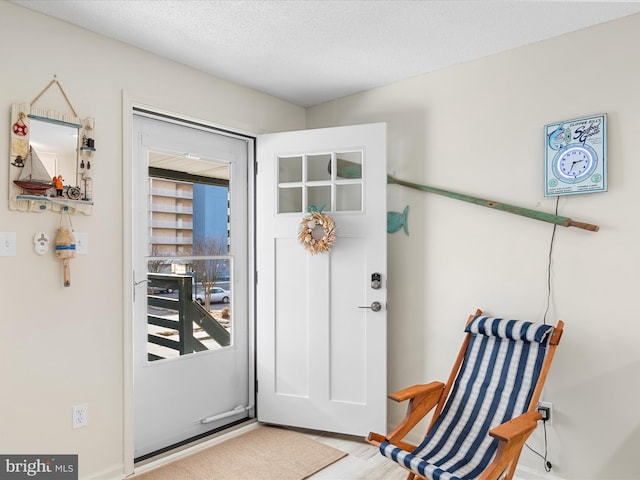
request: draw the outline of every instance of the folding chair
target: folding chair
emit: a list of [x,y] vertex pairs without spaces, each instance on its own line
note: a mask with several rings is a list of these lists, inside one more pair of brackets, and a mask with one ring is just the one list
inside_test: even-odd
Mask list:
[[[439,382],[413,386],[391,394],[389,398],[398,402],[409,400],[406,418],[387,436],[371,432],[367,438],[368,442],[379,447],[381,453],[409,471],[408,480],[421,478],[431,480],[477,480],[512,479],[521,451],[528,436],[534,431],[541,416],[537,409],[539,398],[564,326],[562,320],[555,326],[483,316],[480,310],[471,315],[465,329],[466,334],[459,353],[446,384]],[[402,440],[435,406],[434,413],[423,441],[417,447]]]

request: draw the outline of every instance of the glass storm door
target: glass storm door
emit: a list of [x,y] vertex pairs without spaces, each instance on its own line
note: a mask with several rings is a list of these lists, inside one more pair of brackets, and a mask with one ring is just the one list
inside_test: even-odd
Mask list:
[[206,127],[166,121],[136,113],[134,117],[134,184],[138,186],[133,198],[134,278],[134,382],[135,456],[138,460],[166,448],[254,415],[250,397],[248,285],[248,162],[253,150],[252,140],[220,133]]

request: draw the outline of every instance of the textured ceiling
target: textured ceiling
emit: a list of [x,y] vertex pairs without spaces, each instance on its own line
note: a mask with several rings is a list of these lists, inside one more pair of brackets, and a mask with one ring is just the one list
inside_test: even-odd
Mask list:
[[640,2],[512,1],[425,1],[297,0],[291,1],[155,0],[12,0],[17,4],[60,19],[214,75],[306,107],[556,36],[627,15],[640,12]]

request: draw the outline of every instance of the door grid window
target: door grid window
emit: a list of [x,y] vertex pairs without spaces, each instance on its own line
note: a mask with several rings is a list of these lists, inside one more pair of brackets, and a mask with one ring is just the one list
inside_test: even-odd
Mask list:
[[364,151],[352,151],[279,156],[277,164],[278,172],[278,213],[301,213],[313,206],[325,212],[346,212],[363,211],[363,163]]

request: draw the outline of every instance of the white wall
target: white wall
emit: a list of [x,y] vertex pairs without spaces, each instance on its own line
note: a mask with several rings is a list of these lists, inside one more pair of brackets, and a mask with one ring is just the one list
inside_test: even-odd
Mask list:
[[[123,474],[123,359],[126,346],[123,342],[123,219],[122,90],[131,100],[206,121],[256,133],[305,128],[305,109],[224,81],[8,3],[0,1],[0,62],[3,71],[0,92],[0,133],[0,152],[9,152],[9,113],[12,102],[30,102],[56,74],[79,115],[96,117],[96,155],[93,163],[95,204],[92,216],[73,216],[75,230],[89,233],[89,254],[71,260],[71,288],[63,288],[61,264],[52,254],[41,258],[34,253],[32,237],[40,230],[55,238],[58,216],[52,213],[22,213],[8,210],[6,186],[0,193],[0,231],[17,232],[17,257],[0,257],[0,267],[4,274],[0,282],[0,385],[0,451],[4,453],[79,453],[80,478],[121,478]],[[89,426],[75,430],[71,428],[72,405],[85,402],[89,404]],[[60,98],[55,86],[37,104],[43,106]],[[0,185],[8,185],[8,161],[0,171]]]
[[[638,405],[640,354],[637,344],[640,327],[636,302],[639,294],[640,238],[640,189],[634,184],[640,169],[637,147],[640,128],[640,60],[635,49],[640,41],[640,14],[603,25],[310,108],[307,115],[308,128],[370,122],[388,121],[388,171],[399,178],[552,213],[556,199],[543,197],[543,125],[561,120],[603,113],[608,113],[609,192],[560,198],[558,214],[601,226],[598,233],[558,226],[553,254],[553,294],[548,321],[565,320],[566,328],[543,397],[554,404],[555,419],[548,429],[549,455],[555,476],[568,479],[637,479],[640,474],[636,457],[640,448],[640,413]],[[389,390],[416,383],[445,379],[457,350],[465,317],[479,307],[494,315],[542,321],[547,299],[547,262],[553,225],[397,186],[388,187],[388,210],[401,211],[408,203],[410,238],[399,232],[389,238]],[[525,449],[522,464],[542,473],[542,461]],[[543,448],[541,427],[528,443],[540,452]],[[400,420],[403,410],[392,406],[390,422]]]

